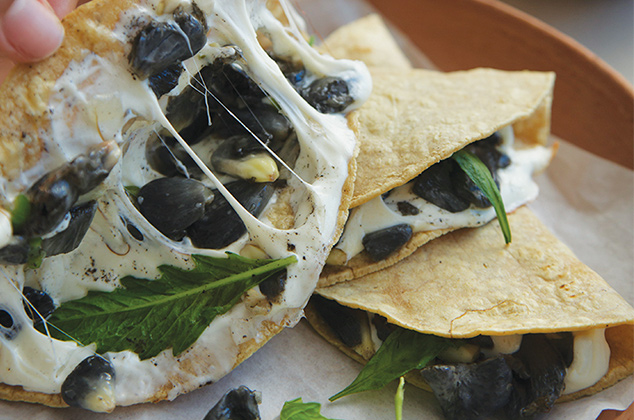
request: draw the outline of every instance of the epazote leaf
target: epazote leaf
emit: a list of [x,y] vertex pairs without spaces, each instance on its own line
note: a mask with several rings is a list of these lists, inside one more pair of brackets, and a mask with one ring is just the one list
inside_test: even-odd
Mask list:
[[301,398],[297,398],[293,400],[285,402],[280,415],[280,420],[336,420],[324,417],[320,413],[321,404],[314,402],[303,403]]
[[507,244],[511,242],[511,233],[503,201],[499,190],[487,166],[474,154],[466,150],[459,150],[452,157],[475,184],[483,192],[494,208],[505,240]]
[[423,334],[413,331],[399,328],[390,334],[375,354],[365,366],[354,381],[342,391],[329,398],[330,402],[351,394],[370,390],[379,389],[399,377],[414,369],[422,369],[440,353],[451,344],[449,339],[431,335]]
[[[142,360],[150,358],[171,347],[174,355],[178,355],[192,345],[217,315],[224,314],[236,304],[244,292],[270,277],[278,274],[297,259],[293,256],[278,260],[255,260],[228,253],[228,259],[194,255],[195,268],[188,270],[166,265],[160,266],[161,275],[156,281],[127,276],[121,279],[122,287],[110,292],[90,292],[83,298],[65,303],[55,310],[47,322],[55,328],[48,328],[54,338],[69,341],[69,336],[85,345],[96,343],[98,353],[128,350],[137,353]],[[45,330],[42,324],[39,331]]]

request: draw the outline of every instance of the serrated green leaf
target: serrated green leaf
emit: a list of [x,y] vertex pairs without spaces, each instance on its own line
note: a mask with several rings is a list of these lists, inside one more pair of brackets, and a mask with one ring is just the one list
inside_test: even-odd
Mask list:
[[420,333],[405,329],[397,329],[388,336],[376,353],[364,367],[357,377],[350,385],[340,392],[329,398],[331,402],[345,396],[369,390],[379,389],[408,372],[415,369],[422,369],[440,353],[451,344],[449,340],[444,338]]
[[90,292],[83,298],[65,303],[55,310],[47,322],[55,327],[51,331],[53,337],[62,340],[69,340],[68,335],[83,344],[97,343],[97,353],[128,350],[137,353],[142,360],[155,356],[165,349],[172,348],[173,355],[178,355],[192,345],[217,315],[224,314],[236,304],[243,293],[270,277],[280,273],[287,266],[296,261],[294,255],[280,260],[254,260],[228,253],[228,259],[194,255],[195,268],[186,270],[166,265],[158,267],[162,275],[155,281],[127,276],[120,280],[123,287],[110,292]]
[[320,412],[321,404],[315,402],[303,403],[301,397],[293,400],[285,402],[285,403],[280,414],[280,420],[336,420],[323,417]]
[[511,242],[511,233],[503,201],[499,190],[493,179],[490,171],[484,163],[474,154],[466,150],[461,150],[452,155],[453,158],[467,175],[485,195],[494,208],[505,240],[507,244]]

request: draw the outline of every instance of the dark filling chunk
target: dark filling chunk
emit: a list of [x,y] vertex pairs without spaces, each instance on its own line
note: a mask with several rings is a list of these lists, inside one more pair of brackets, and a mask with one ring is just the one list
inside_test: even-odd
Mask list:
[[397,207],[400,213],[405,216],[414,215],[418,215],[420,212],[418,208],[410,203],[406,201],[400,201],[398,202],[397,203]]
[[93,219],[97,206],[96,201],[91,201],[75,207],[70,210],[70,220],[67,228],[55,235],[49,238],[43,240],[41,246],[47,257],[70,252],[78,247],[88,230]]
[[157,97],[160,97],[169,92],[176,87],[181,74],[183,70],[182,64],[178,63],[167,67],[159,72],[150,76],[148,82],[150,87]]
[[[484,194],[466,174],[455,161],[450,158],[439,162],[427,169],[414,180],[412,186],[412,192],[422,198],[450,212],[459,212],[465,210],[472,204],[476,207],[481,208],[491,207],[490,203]],[[497,132],[489,137],[469,145],[464,148],[475,154],[487,167],[491,172],[494,180],[499,187],[497,170],[506,167],[511,163],[509,157],[500,152],[495,148],[501,143],[501,138]]]
[[503,356],[499,356],[479,363],[450,365],[435,365],[421,370],[422,376],[431,387],[442,408],[445,417],[449,420],[467,420],[488,418],[506,405],[511,394],[512,388],[512,373]]
[[378,261],[382,260],[386,258],[409,241],[413,233],[411,226],[404,224],[400,224],[394,226],[366,234],[363,238],[362,241],[364,248],[373,260]]
[[22,293],[24,297],[23,305],[26,313],[34,322],[36,324],[42,322],[42,318],[47,319],[54,310],[55,306],[53,300],[46,292],[28,287],[24,287]]
[[260,291],[264,295],[270,300],[272,300],[281,295],[285,288],[287,277],[287,273],[285,272],[280,273],[280,274],[270,277],[259,284]]
[[206,24],[203,17],[200,21],[201,15],[195,12],[198,16],[190,15],[179,8],[174,15],[175,23],[152,21],[139,32],[133,41],[129,61],[133,70],[142,80],[162,72],[167,68],[195,55],[206,43]]
[[564,353],[571,351],[572,343],[557,342],[567,339],[569,333],[562,333],[562,337],[552,339],[544,334],[524,334],[520,349],[512,355],[503,355],[477,363],[448,365],[436,365],[424,369],[420,372],[432,388],[445,414],[448,419],[473,419],[488,418],[492,415],[504,413],[506,419],[531,418],[541,413],[548,412],[564,389],[564,381],[566,372],[564,358],[558,347],[564,349]]
[[21,329],[21,325],[15,321],[10,311],[6,308],[0,307],[0,334],[7,340],[12,340],[17,336]]
[[260,416],[258,407],[259,401],[259,395],[255,392],[244,386],[228,391],[212,409],[207,414],[203,420],[260,420]]
[[44,235],[49,232],[59,224],[74,205],[80,195],[87,193],[95,188],[104,181],[118,160],[118,148],[114,142],[105,142],[91,148],[87,153],[78,156],[70,162],[46,174],[24,193],[31,205],[24,225],[13,230],[16,234],[31,237]]
[[[201,248],[218,249],[223,248],[234,242],[246,233],[246,227],[231,205],[220,193],[216,193],[216,197],[211,204],[206,207],[203,217],[187,228],[187,233],[194,245]],[[256,217],[262,212],[274,192],[274,186],[270,183],[252,183],[244,181],[236,181],[226,185],[227,189],[246,210]]]
[[8,265],[17,265],[26,263],[28,260],[30,249],[30,245],[28,239],[22,236],[18,236],[14,235],[11,239],[9,244],[0,249],[0,263]]
[[146,158],[151,168],[163,175],[169,177],[180,175],[196,179],[202,179],[204,175],[202,171],[191,157],[175,138],[169,136],[157,136],[150,139],[146,144]]
[[466,210],[470,203],[456,192],[452,180],[455,174],[462,172],[457,163],[452,160],[444,160],[432,166],[420,174],[414,181],[412,187],[412,192],[418,196],[432,203],[441,208],[454,213]]
[[552,407],[564,388],[564,381],[566,373],[566,367],[562,356],[546,337],[542,334],[528,334],[523,337],[520,349],[512,357],[513,381],[513,391],[507,410],[508,415],[512,418],[529,418],[537,414],[549,411]]
[[213,194],[210,189],[200,182],[186,178],[174,177],[172,178],[161,178],[151,181],[140,189],[137,198],[139,210],[148,221],[162,233],[171,239],[180,240],[185,236],[185,230],[198,220],[202,218],[205,213],[205,207],[213,198]]
[[349,347],[353,347],[362,343],[362,323],[367,319],[364,311],[343,306],[332,300],[324,298],[318,295],[313,295],[311,299],[311,303],[322,319],[345,345]]
[[62,398],[69,406],[83,408],[95,411],[98,407],[94,406],[95,402],[101,400],[95,395],[108,396],[112,396],[114,391],[115,370],[109,361],[98,355],[94,355],[86,358],[72,371],[64,381],[61,388],[61,394]]
[[394,325],[389,323],[385,317],[375,314],[372,318],[372,323],[376,329],[378,338],[382,341],[385,341],[391,332],[392,333],[397,327]]
[[350,94],[347,83],[342,79],[334,77],[324,77],[314,81],[307,87],[300,90],[301,94],[308,103],[320,112],[325,113],[336,113],[344,111],[354,100]]

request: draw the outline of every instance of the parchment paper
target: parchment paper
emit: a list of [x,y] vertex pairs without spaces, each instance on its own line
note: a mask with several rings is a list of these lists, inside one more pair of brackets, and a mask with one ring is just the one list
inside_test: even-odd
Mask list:
[[[326,398],[347,386],[362,368],[321,339],[303,320],[299,325],[280,334],[226,377],[214,384],[178,398],[174,401],[119,408],[109,415],[92,413],[76,409],[55,409],[22,403],[0,402],[0,419],[60,420],[133,419],[163,420],[182,419],[200,420],[225,392],[242,384],[262,392],[261,414],[263,419],[273,419],[277,417],[285,401],[301,397],[306,401],[322,402],[322,414],[329,418],[347,420],[388,419],[394,418],[393,400],[396,384],[389,385],[385,389],[348,397],[331,404]],[[566,142],[562,142],[560,150],[547,172],[538,178],[541,189],[540,197],[530,206],[546,225],[576,253],[579,258],[603,276],[630,304],[634,304],[634,173],[590,154]],[[630,377],[614,387],[589,398],[556,406],[546,418],[555,419],[593,420],[606,408],[625,410],[634,400],[634,379]],[[319,2],[300,1],[299,5],[313,24],[321,22],[323,27],[315,28],[323,35],[341,24],[367,13],[371,9],[360,1],[327,0]],[[411,386],[406,386],[403,419],[442,419],[440,409],[432,395]],[[320,10],[332,20],[321,20],[315,13]],[[417,55],[418,64],[426,62],[422,56]]]

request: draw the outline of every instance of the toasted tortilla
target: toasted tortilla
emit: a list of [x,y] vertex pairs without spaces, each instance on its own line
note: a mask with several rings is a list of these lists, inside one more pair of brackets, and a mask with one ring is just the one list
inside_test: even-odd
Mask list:
[[[322,48],[337,57],[359,59],[370,67],[373,79],[373,92],[364,106],[349,116],[350,123],[360,140],[360,150],[357,159],[357,172],[351,209],[413,179],[427,168],[473,142],[487,137],[501,128],[512,124],[519,148],[546,144],[550,130],[551,107],[555,73],[533,72],[511,72],[489,69],[476,69],[462,72],[446,73],[431,70],[413,69],[379,15],[371,14],[336,30],[326,39]],[[384,260],[374,261],[365,251],[353,257],[344,265],[326,265],[322,272],[318,286],[323,287],[363,276],[390,266],[405,258],[422,245],[455,229],[448,228],[414,233],[408,242]],[[554,144],[553,155],[558,147]]]
[[19,64],[15,66],[0,87],[0,115],[2,115],[2,134],[0,138],[0,176],[10,179],[14,178],[37,163],[42,153],[42,143],[39,137],[50,131],[50,113],[48,103],[55,81],[60,77],[71,61],[79,61],[91,51],[127,66],[127,55],[126,46],[109,33],[119,21],[121,12],[131,8],[136,3],[131,0],[122,0],[117,2],[91,1],[76,9],[63,19],[65,34],[61,47],[51,56],[35,64]]
[[382,194],[411,180],[429,167],[471,143],[489,136],[502,127],[512,125],[517,139],[526,145],[545,144],[550,130],[550,109],[555,77],[554,73],[525,71],[511,72],[492,69],[478,69],[448,73],[419,69],[404,70],[382,69],[371,69],[373,81],[373,93],[363,107],[348,117],[360,140],[360,150],[357,160],[358,170],[351,207],[356,207]]
[[[611,348],[610,371],[594,386],[563,397],[559,400],[569,400],[593,394],[634,373],[633,347],[634,309],[596,273],[582,263],[526,208],[522,207],[509,216],[515,240],[506,246],[499,239],[499,226],[496,221],[478,229],[464,229],[450,233],[427,244],[402,261],[388,268],[354,280],[315,290],[318,294],[348,307],[360,309],[386,317],[390,323],[422,333],[452,338],[467,338],[479,335],[499,335],[577,331],[607,327],[606,336]],[[315,310],[307,310],[307,318],[320,333],[328,328],[316,318]],[[328,341],[335,336],[328,332]],[[338,348],[346,347],[339,341]]]
[[[133,0],[112,1],[94,0],[80,7],[64,18],[63,22],[66,33],[63,44],[54,55],[36,64],[17,65],[0,88],[2,124],[2,136],[0,140],[0,176],[10,182],[31,168],[36,167],[45,151],[41,138],[51,134],[51,111],[48,105],[55,84],[72,62],[80,62],[89,54],[93,53],[116,65],[128,68],[128,57],[130,46],[115,37],[112,31],[119,23],[122,15],[135,8],[138,2]],[[155,402],[167,399],[173,399],[175,395],[196,389],[206,381],[191,380],[207,372],[214,357],[208,347],[195,345],[178,358],[179,371],[163,375],[165,384],[150,397],[144,397],[134,402]],[[261,347],[273,336],[284,328],[295,324],[300,318],[302,307],[288,310],[273,320],[263,322],[256,338],[250,338],[237,345],[233,368]],[[331,247],[339,236],[344,225],[352,195],[352,188],[356,166],[354,157],[348,163],[348,177],[342,185],[341,198],[336,215],[331,215],[333,224],[332,236],[321,252]],[[60,395],[28,391],[19,386],[0,384],[0,399],[40,403],[55,407],[67,406]],[[276,203],[269,217],[273,225],[282,229],[290,229],[296,216],[294,203],[280,201]],[[0,203],[0,207],[8,207],[7,203]]]
[[359,60],[373,68],[383,68],[406,69],[412,67],[408,59],[401,50],[380,16],[376,14],[370,14],[341,27],[332,32],[320,47],[320,50],[336,58]]
[[[351,207],[356,207],[394,188],[406,183],[434,164],[450,156],[470,143],[487,137],[502,127],[513,125],[518,149],[546,144],[550,126],[550,111],[555,77],[553,73],[533,72],[509,72],[490,69],[477,69],[461,72],[447,73],[418,69],[407,70],[371,69],[373,80],[373,93],[364,106],[349,117],[351,125],[360,139],[360,150],[357,160],[357,173]],[[446,228],[414,233],[408,243],[382,261],[374,261],[365,251],[351,258],[345,265],[326,265],[320,280],[320,287],[359,277],[390,266],[408,256],[419,247],[455,229]]]

